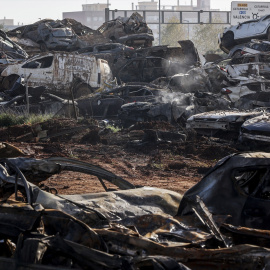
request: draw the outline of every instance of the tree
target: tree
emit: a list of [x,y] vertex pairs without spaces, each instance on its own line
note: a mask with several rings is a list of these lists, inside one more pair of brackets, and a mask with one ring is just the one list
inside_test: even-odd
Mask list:
[[177,46],[179,45],[177,41],[179,40],[183,40],[187,39],[188,31],[187,27],[181,24],[177,24],[180,22],[178,18],[174,16],[170,18],[171,19],[167,22],[170,24],[166,24],[163,28],[161,32],[161,44],[164,45]]
[[[208,51],[212,51],[213,52],[217,51],[219,49],[218,44],[218,34],[223,32],[224,26],[223,24],[204,24],[202,25],[197,25],[193,27],[193,32],[192,36],[193,36],[192,40],[194,43],[197,49],[200,53],[204,54]],[[213,20],[217,23],[218,23],[218,20]]]

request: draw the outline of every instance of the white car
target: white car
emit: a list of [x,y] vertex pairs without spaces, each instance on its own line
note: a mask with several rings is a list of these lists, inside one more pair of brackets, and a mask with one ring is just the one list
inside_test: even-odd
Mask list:
[[18,64],[10,65],[2,71],[1,76],[3,78],[2,85],[2,89],[10,89],[19,76],[26,78],[30,87],[45,86],[50,89],[50,93],[63,96],[68,96],[70,93],[70,87],[74,87],[74,93],[75,97],[78,97],[89,94],[100,87],[103,86],[104,82],[112,80],[112,73],[107,61],[101,59],[97,59],[93,56],[88,56],[62,52],[57,52],[53,53],[44,53],[33,57],[22,63]]
[[238,43],[242,43],[245,42],[254,38],[265,38],[269,40],[270,40],[270,14],[269,14],[262,17],[258,20],[252,20],[246,21],[237,25],[231,26],[225,29],[222,37],[219,37],[220,47],[220,48],[226,52],[228,52],[232,47]]

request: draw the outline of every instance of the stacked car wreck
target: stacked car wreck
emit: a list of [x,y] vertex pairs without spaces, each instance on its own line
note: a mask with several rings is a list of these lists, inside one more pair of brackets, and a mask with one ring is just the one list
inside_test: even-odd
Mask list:
[[[263,152],[248,152],[229,155],[218,161],[199,182],[183,195],[171,190],[137,185],[111,172],[96,165],[74,159],[59,157],[44,158],[24,157],[15,147],[2,143],[1,148],[0,173],[1,198],[0,211],[0,269],[213,269],[266,269],[270,268],[269,221],[268,205],[270,193],[270,154]],[[9,110],[21,113],[51,114],[85,120],[83,124],[67,131],[63,128],[57,133],[48,134],[49,129],[39,124],[31,127],[30,131],[15,138],[14,142],[44,142],[67,133],[76,133],[90,128],[89,117],[98,120],[97,135],[108,132],[107,124],[111,123],[129,133],[139,122],[170,123],[174,128],[168,131],[149,129],[144,130],[143,139],[131,141],[130,147],[143,147],[149,142],[157,144],[167,143],[171,145],[183,142],[190,136],[220,137],[246,150],[257,149],[258,143],[267,149],[270,139],[270,42],[263,40],[246,40],[240,45],[237,34],[245,24],[225,30],[219,46],[230,55],[227,59],[202,64],[194,44],[189,40],[179,40],[179,47],[163,46],[153,46],[153,33],[139,13],[134,13],[128,18],[119,17],[103,24],[95,31],[71,19],[56,21],[48,19],[7,32],[0,32],[1,52],[1,112]],[[69,195],[58,194],[57,190],[43,184],[51,177],[59,177],[67,171],[77,174],[86,174],[87,181],[97,181],[103,186],[105,192]],[[268,31],[264,29],[261,35],[245,36],[250,39],[255,37],[268,38]],[[268,23],[269,15],[257,22],[261,25]],[[158,158],[158,149],[154,158]]]

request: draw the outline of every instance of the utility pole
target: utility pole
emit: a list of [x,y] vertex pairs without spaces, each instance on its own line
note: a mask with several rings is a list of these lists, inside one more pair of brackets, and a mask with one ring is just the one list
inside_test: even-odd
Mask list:
[[159,1],[159,45],[161,45],[161,11],[160,0]]

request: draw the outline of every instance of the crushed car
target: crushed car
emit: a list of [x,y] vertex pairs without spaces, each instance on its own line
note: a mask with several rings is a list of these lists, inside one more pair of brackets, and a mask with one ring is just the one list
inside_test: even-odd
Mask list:
[[7,58],[15,59],[19,60],[23,60],[28,58],[28,54],[17,44],[10,39],[4,31],[0,30],[0,53],[1,51],[0,59]]
[[82,56],[75,54],[60,52],[53,53],[46,53],[35,56],[20,64],[10,65],[2,71],[1,75],[2,79],[2,87],[7,90],[10,89],[19,76],[22,75],[27,79],[28,85],[32,87],[39,86],[45,86],[50,89],[50,93],[65,97],[70,95],[70,90],[73,85],[74,91],[74,96],[78,97],[92,93],[94,89],[97,89],[104,84],[105,81],[110,81],[112,78],[111,70],[107,62],[101,59],[97,59],[92,56]]
[[117,43],[121,43],[133,47],[148,47],[152,46],[152,42],[154,38],[152,31],[148,26],[142,16],[138,12],[134,12],[130,17],[117,17],[116,19],[106,22],[96,30],[101,33],[104,37],[108,38],[112,41]]
[[247,227],[255,229],[265,230],[269,230],[269,216],[268,212],[269,194],[269,170],[270,154],[262,152],[250,152],[246,153],[233,154],[222,159],[204,176],[202,180],[185,193],[179,207],[177,215],[182,216],[193,214],[191,201],[196,201],[196,196],[199,196],[211,213],[218,215],[231,215],[226,221],[233,225]]
[[242,44],[237,45],[233,47],[230,51],[228,55],[228,57],[236,57],[246,53],[256,54],[262,52],[269,52],[270,50],[270,42],[266,40],[258,40],[254,39],[256,40],[251,40],[250,42]]
[[137,57],[131,59],[123,66],[119,70],[116,76],[119,82],[150,82],[160,77],[169,76],[182,72],[186,72],[188,67],[180,62],[172,61],[167,60],[160,57]]
[[7,34],[11,39],[16,40],[16,42],[26,48],[29,54],[33,55],[33,50],[38,53],[41,51],[49,51],[53,50],[72,51],[91,45],[98,43],[104,43],[110,40],[102,36],[99,32],[88,27],[73,19],[54,20],[50,19],[44,19],[28,25],[18,27],[7,32]]
[[239,137],[239,141],[243,144],[248,146],[252,148],[256,148],[258,146],[262,146],[264,151],[268,148],[270,140],[270,114],[266,112],[262,115],[255,117],[244,122],[241,128]]
[[270,92],[269,85],[270,81],[264,79],[260,77],[252,79],[245,81],[240,81],[240,83],[235,86],[229,86],[221,89],[221,94],[222,94],[228,98],[229,100],[235,104],[238,101],[243,97],[250,95],[256,100],[255,96],[257,95],[259,98],[259,95],[263,92],[267,93]]
[[20,35],[20,38],[27,38],[39,44],[40,48],[42,52],[50,50],[58,50],[72,51],[78,49],[79,47],[77,36],[72,29],[64,25],[59,21],[57,21],[46,19],[45,20],[39,21],[33,24],[17,28],[8,32],[8,35],[13,35],[11,34],[16,33],[16,35]]
[[227,134],[227,138],[233,139],[237,139],[240,131],[240,129],[244,122],[252,118],[262,115],[270,110],[267,108],[258,108],[258,109],[246,111],[242,111],[234,109],[232,110],[215,111],[202,113],[193,115],[187,119],[186,126],[187,129],[194,129],[197,133],[210,136],[217,136]]
[[137,122],[158,121],[164,121],[172,123],[177,123],[183,126],[185,126],[186,121],[190,116],[198,113],[207,111],[218,108],[229,109],[230,102],[211,93],[179,93],[181,92],[170,93],[163,91],[158,98],[151,102],[136,102],[125,104],[122,106],[118,116],[119,119],[124,126],[129,126]]
[[[205,70],[199,67],[189,69],[184,73],[179,72],[171,76],[168,75],[163,77],[159,77],[152,81],[151,83],[158,85],[160,87],[169,89],[174,92],[189,93],[194,93],[199,91],[202,92],[214,92],[213,89],[210,79],[208,75],[205,71]],[[185,70],[186,66],[184,69]]]
[[129,84],[118,85],[111,88],[106,88],[101,91],[97,91],[96,93],[89,97],[84,97],[76,100],[77,106],[81,115],[92,117],[98,119],[107,119],[118,118],[119,111],[123,105],[127,103],[142,102],[154,102],[158,100],[162,96],[163,90],[151,85],[136,83],[127,83]]
[[[77,160],[57,157],[46,159],[39,159],[20,157],[2,159],[0,163],[1,196],[0,213],[1,250],[0,255],[0,266],[10,270],[15,264],[22,269],[77,269],[93,268],[98,269],[163,269],[167,270],[178,269],[191,269],[205,267],[212,269],[219,267],[221,260],[223,269],[264,269],[269,266],[269,227],[267,212],[268,192],[269,154],[259,153],[234,154],[223,159],[196,185],[185,193],[184,197],[176,192],[157,188],[145,187],[137,187],[120,177],[100,167]],[[100,181],[106,192],[87,194],[61,195],[50,189],[51,193],[42,189],[41,183],[47,178],[65,171],[88,174],[89,181]],[[211,182],[211,189],[209,189],[207,182]],[[223,201],[219,205],[216,201]],[[258,209],[261,215],[256,214]]]
[[145,56],[160,57],[168,60],[181,62],[184,66],[184,64],[190,68],[194,66],[199,66],[202,64],[201,63],[198,52],[194,45],[194,43],[190,40],[181,40],[177,42],[181,45],[176,47],[165,45],[153,46],[145,48],[140,48],[136,49],[136,52],[138,56]]

